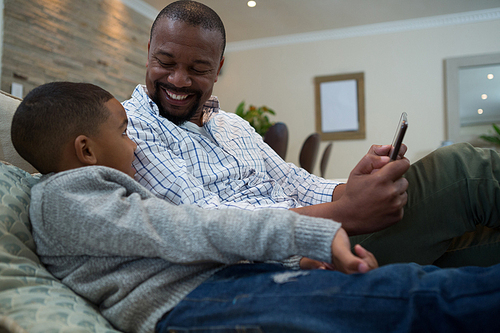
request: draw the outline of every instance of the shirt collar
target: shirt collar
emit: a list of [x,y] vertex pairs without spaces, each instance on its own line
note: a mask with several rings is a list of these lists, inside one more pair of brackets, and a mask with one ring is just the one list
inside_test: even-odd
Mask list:
[[220,105],[219,101],[217,97],[212,95],[205,103],[203,107],[203,121],[202,119],[203,124],[207,123],[213,115],[217,114],[218,113],[220,109]]

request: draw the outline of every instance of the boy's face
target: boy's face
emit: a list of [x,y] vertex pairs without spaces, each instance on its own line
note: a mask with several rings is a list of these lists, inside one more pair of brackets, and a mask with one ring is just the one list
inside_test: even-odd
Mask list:
[[97,136],[95,136],[91,139],[96,143],[95,149],[97,160],[97,164],[113,168],[123,172],[134,178],[136,170],[131,166],[134,159],[134,153],[137,146],[127,135],[127,129],[128,119],[125,110],[119,101],[114,98],[103,104],[110,110],[110,117],[101,125]]

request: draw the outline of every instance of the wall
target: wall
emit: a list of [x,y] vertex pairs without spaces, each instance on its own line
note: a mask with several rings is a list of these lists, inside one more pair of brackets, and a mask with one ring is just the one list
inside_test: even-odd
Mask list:
[[4,26],[1,89],[10,93],[12,81],[24,85],[24,95],[33,88],[46,82],[66,80],[91,82],[109,90],[118,100],[128,99],[134,87],[139,83],[144,82],[145,68],[147,57],[147,43],[152,20],[131,9],[118,0],[4,0]]
[[[3,41],[3,18],[4,4],[4,0],[0,0],[0,59],[2,59]],[[1,77],[2,69],[0,65],[0,79]]]
[[[255,105],[266,105],[278,111],[274,120],[285,122],[291,130],[287,160],[298,164],[298,156],[302,143],[309,134],[315,131],[314,94],[313,77],[363,71],[365,75],[365,87],[367,135],[366,140],[335,141],[326,177],[345,177],[373,143],[384,144],[391,142],[400,113],[404,111],[408,112],[410,125],[405,141],[409,148],[407,156],[414,161],[434,150],[445,138],[444,90],[443,60],[450,57],[500,52],[500,20],[463,24],[467,20],[459,18],[457,24],[414,30],[318,41],[234,51],[227,53],[224,68],[213,93],[219,96],[223,110],[233,111],[242,100]],[[147,44],[152,15],[141,14],[125,5],[123,0],[0,0],[4,5],[4,36],[1,78],[1,89],[9,93],[12,81],[23,84],[25,94],[36,85],[55,80],[89,81],[108,89],[120,100],[127,99],[135,85],[144,81]],[[319,174],[318,161],[315,173]]]
[[[274,120],[283,121],[288,125],[290,133],[287,161],[298,163],[298,156],[302,143],[309,134],[315,131],[314,92],[314,76],[361,72],[365,73],[365,86],[367,135],[365,140],[335,141],[326,177],[334,178],[347,177],[350,171],[374,143],[387,144],[391,142],[401,111],[407,111],[409,120],[409,127],[405,141],[408,146],[407,156],[413,162],[437,148],[445,138],[445,112],[443,60],[450,57],[500,52],[500,19],[475,23],[461,24],[375,35],[269,47],[227,53],[223,72],[215,86],[214,93],[220,98],[222,110],[233,111],[242,100],[255,105],[266,105],[276,110],[277,114]],[[314,173],[319,174],[319,160]],[[323,141],[320,153],[327,143]]]

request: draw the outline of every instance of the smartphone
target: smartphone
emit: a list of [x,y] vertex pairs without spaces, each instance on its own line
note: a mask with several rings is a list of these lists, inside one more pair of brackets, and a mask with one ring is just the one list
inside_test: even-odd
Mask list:
[[407,115],[404,111],[401,116],[392,144],[393,149],[390,155],[390,159],[392,160],[396,160],[398,156],[404,136],[406,132],[408,125]]

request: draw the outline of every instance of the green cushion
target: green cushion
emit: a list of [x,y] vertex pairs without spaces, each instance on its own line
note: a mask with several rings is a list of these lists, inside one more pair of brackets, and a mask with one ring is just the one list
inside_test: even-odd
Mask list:
[[14,326],[30,332],[117,332],[100,314],[94,306],[84,299],[80,297],[54,277],[43,267],[35,252],[35,246],[31,233],[31,226],[28,216],[31,187],[38,182],[38,178],[14,166],[0,163],[0,315],[0,332],[6,331],[19,332]]

